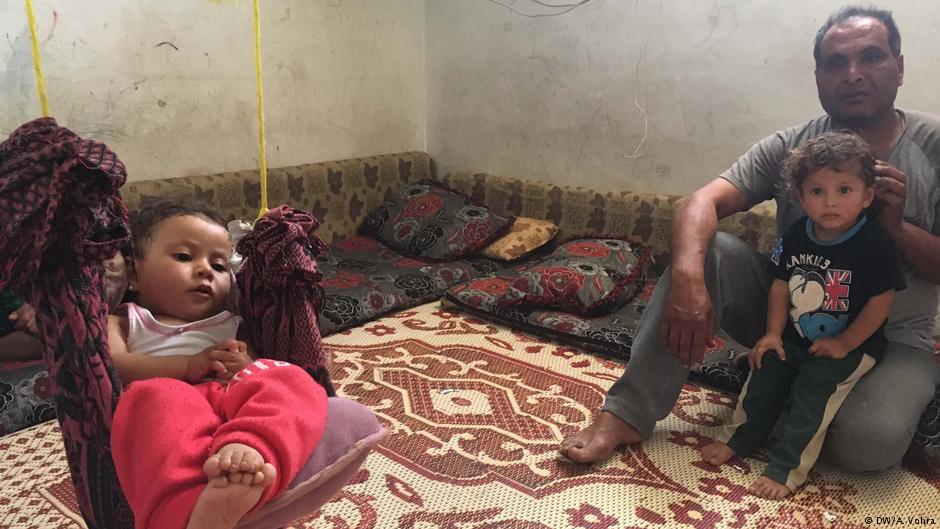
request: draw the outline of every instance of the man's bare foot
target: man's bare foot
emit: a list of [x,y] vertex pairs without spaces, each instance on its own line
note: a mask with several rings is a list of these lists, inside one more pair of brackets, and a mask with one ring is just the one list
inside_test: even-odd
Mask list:
[[224,446],[206,461],[203,468],[210,480],[199,497],[190,518],[187,529],[231,529],[252,509],[261,497],[266,487],[275,480],[277,472],[274,466],[264,461],[260,453],[246,445],[234,443]]
[[560,453],[576,463],[589,463],[601,461],[609,457],[619,446],[634,444],[643,441],[643,437],[631,426],[615,415],[606,411],[601,411],[589,426],[565,439],[561,444]]
[[765,476],[761,476],[751,484],[748,490],[755,495],[767,499],[778,500],[788,496],[791,492],[786,486],[770,479]]
[[716,441],[707,445],[700,450],[700,453],[704,461],[713,465],[719,466],[725,463],[735,455],[734,451],[727,445]]

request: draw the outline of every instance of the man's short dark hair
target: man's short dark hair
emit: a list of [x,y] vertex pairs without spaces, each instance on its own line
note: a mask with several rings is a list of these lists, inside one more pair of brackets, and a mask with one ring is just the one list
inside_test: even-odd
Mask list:
[[144,251],[157,225],[167,219],[180,216],[195,216],[227,228],[225,221],[221,215],[213,209],[201,204],[185,205],[159,199],[149,201],[141,207],[139,211],[132,213],[130,217],[133,256],[137,258],[143,258]]
[[875,179],[875,156],[869,144],[857,134],[846,131],[835,131],[821,134],[802,143],[798,148],[791,150],[780,169],[783,185],[794,195],[801,191],[802,184],[810,174],[820,169],[828,167],[838,172],[857,169],[866,186],[873,187]]
[[891,53],[897,58],[901,53],[901,39],[899,30],[895,22],[891,11],[872,6],[865,7],[859,6],[846,6],[830,16],[817,32],[815,37],[813,54],[817,65],[820,60],[820,45],[827,32],[835,25],[853,17],[860,17],[873,18],[880,21],[887,28],[888,38],[888,43]]

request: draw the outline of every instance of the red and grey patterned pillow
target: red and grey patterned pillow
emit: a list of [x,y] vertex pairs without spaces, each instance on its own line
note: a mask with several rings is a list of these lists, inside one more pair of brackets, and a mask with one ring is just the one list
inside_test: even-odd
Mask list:
[[491,214],[486,208],[470,204],[466,197],[446,189],[431,181],[425,180],[406,188],[396,197],[384,203],[368,215],[360,228],[360,232],[374,237],[386,245],[408,255],[434,261],[450,261],[474,254],[505,233],[514,219]]
[[518,276],[509,283],[506,291],[496,303],[501,309],[520,305],[551,308],[588,316],[608,313],[618,308],[634,297],[646,281],[648,271],[652,262],[648,248],[629,241],[617,239],[577,239],[563,244],[536,265],[517,267]]

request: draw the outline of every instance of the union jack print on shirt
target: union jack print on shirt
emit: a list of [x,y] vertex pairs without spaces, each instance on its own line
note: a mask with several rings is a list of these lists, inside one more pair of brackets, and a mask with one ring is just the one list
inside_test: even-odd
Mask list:
[[827,311],[842,312],[848,311],[849,305],[848,299],[850,288],[852,272],[848,270],[831,269],[826,271],[825,299],[823,309]]

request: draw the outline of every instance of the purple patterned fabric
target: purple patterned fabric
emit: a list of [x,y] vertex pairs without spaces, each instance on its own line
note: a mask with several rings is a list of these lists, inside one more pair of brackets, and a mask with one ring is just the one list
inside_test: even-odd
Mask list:
[[0,290],[9,288],[34,306],[39,330],[44,342],[44,361],[54,382],[52,392],[80,509],[89,528],[133,528],[133,518],[117,479],[110,453],[111,418],[121,391],[121,383],[112,364],[108,347],[103,261],[111,257],[128,238],[127,211],[117,191],[126,179],[125,167],[111,150],[99,142],[82,139],[50,118],[40,118],[19,127],[0,146],[0,282]]
[[505,233],[514,219],[491,214],[485,207],[472,205],[467,197],[450,191],[431,181],[426,180],[403,189],[400,194],[381,205],[366,217],[359,231],[364,235],[370,235],[392,248],[412,257],[437,261],[450,261],[474,254]]
[[237,278],[240,311],[245,320],[251,341],[262,357],[290,362],[303,368],[326,390],[328,396],[335,396],[329,372],[329,358],[324,349],[317,320],[318,315],[322,310],[324,300],[316,258],[326,250],[326,245],[314,232],[321,223],[312,214],[286,206],[278,206],[267,213],[255,223],[254,228],[238,243],[238,252],[246,258]]

